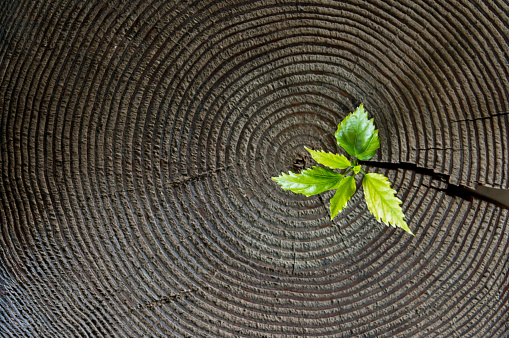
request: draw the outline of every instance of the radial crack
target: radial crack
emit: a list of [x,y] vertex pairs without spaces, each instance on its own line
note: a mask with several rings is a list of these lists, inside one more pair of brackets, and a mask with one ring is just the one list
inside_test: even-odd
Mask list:
[[443,190],[448,195],[458,197],[470,201],[475,198],[494,204],[502,208],[509,209],[509,189],[500,189],[488,187],[478,183],[475,188],[462,185],[457,185],[450,183],[450,175],[436,172],[432,169],[421,167],[414,163],[406,162],[395,163],[391,162],[365,161],[360,161],[360,163],[367,166],[398,170],[398,169],[414,171],[416,173],[429,176],[433,179],[440,181],[447,184],[446,189],[436,189],[439,190]]
[[204,178],[209,177],[219,172],[228,170],[229,169],[233,167],[235,165],[227,165],[229,166],[224,166],[209,170],[202,173],[190,176],[183,176],[173,181],[169,182],[168,183],[169,186],[177,186],[181,185],[190,181],[199,180]]
[[443,148],[439,147],[427,147],[423,148],[411,148],[414,150],[424,151],[431,150],[446,150],[459,151],[463,151],[463,149],[461,148],[457,148],[447,147]]
[[191,289],[182,291],[182,292],[175,294],[168,295],[153,301],[141,304],[139,304],[136,308],[131,310],[131,312],[135,310],[135,309],[139,310],[143,309],[152,308],[158,307],[163,305],[180,299],[184,297],[185,295],[198,291],[197,287]]
[[505,112],[503,113],[499,113],[487,116],[474,118],[470,119],[462,119],[450,121],[455,123],[460,122],[468,122],[482,120],[490,119],[496,117],[509,115],[509,112]]

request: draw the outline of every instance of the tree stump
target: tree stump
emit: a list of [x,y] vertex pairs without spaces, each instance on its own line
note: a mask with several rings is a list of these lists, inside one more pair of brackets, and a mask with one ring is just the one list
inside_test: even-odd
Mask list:
[[[243,337],[313,336],[406,337],[502,337],[509,334],[509,215],[505,207],[491,201],[450,191],[473,191],[479,185],[505,192],[509,184],[509,7],[506,1],[441,0],[155,1],[4,1],[0,5],[0,277],[0,334],[7,337],[108,336]],[[334,136],[338,122],[362,102],[379,130],[381,147],[367,168],[388,176],[403,203],[407,223],[416,236],[377,222],[369,213],[361,193],[356,194],[345,211],[330,222],[328,206],[331,192],[308,198],[281,190],[270,178],[289,171],[297,172],[313,164],[303,147],[339,152]]]

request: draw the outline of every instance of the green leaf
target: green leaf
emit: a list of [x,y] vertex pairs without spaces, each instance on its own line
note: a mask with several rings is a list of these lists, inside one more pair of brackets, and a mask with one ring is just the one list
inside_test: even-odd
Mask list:
[[380,221],[388,225],[396,226],[401,228],[413,235],[413,234],[404,219],[404,215],[400,205],[403,202],[395,196],[396,191],[390,188],[390,183],[387,178],[383,175],[375,173],[367,173],[363,179],[363,185],[364,193],[368,209],[378,221]]
[[361,169],[361,165],[358,165],[353,167],[353,172],[354,170],[355,175],[358,174]]
[[352,165],[349,160],[345,156],[327,152],[321,151],[315,151],[306,147],[305,148],[311,155],[313,159],[317,162],[321,164],[329,167],[333,169],[345,169]]
[[289,172],[289,174],[282,173],[280,176],[271,178],[275,181],[285,190],[289,190],[295,193],[301,193],[309,197],[309,196],[318,194],[328,190],[336,189],[336,188],[343,178],[344,176],[329,169],[315,166],[315,167],[302,171],[300,174]]
[[338,214],[346,207],[347,203],[355,192],[356,190],[356,186],[355,181],[353,176],[346,176],[340,183],[337,188],[337,191],[330,201],[331,221]]
[[361,160],[368,160],[372,158],[380,145],[378,134],[378,130],[376,130],[372,119],[368,121],[368,116],[364,109],[362,103],[356,110],[355,112],[349,114],[339,125],[335,135],[339,146],[340,146],[349,154]]

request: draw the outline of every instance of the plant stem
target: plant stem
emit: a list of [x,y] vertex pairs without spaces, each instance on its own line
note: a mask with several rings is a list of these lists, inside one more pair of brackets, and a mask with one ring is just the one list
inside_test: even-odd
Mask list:
[[353,170],[353,168],[351,165],[343,175],[346,176],[349,172]]

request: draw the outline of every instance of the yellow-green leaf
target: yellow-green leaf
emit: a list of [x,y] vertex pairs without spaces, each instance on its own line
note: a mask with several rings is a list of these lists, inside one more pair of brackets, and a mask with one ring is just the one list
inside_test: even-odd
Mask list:
[[344,209],[347,205],[347,203],[355,192],[356,190],[356,186],[355,181],[353,176],[347,176],[341,181],[337,187],[337,190],[330,202],[331,220]]
[[391,188],[387,177],[383,175],[375,173],[370,173],[365,175],[362,182],[366,201],[369,210],[377,220],[389,225],[400,227],[409,233],[413,235],[413,234],[404,219],[404,215],[400,205],[402,201],[396,197],[396,191]]
[[358,166],[354,166],[353,169],[354,173],[357,174],[358,174],[361,169],[361,165],[356,165]]
[[295,193],[301,193],[309,197],[309,196],[318,194],[328,190],[337,189],[335,188],[343,178],[344,176],[329,169],[315,166],[315,167],[302,171],[300,174],[289,172],[289,174],[282,173],[280,176],[271,178],[275,181],[285,190],[289,190]]
[[345,169],[352,165],[351,163],[345,156],[327,152],[321,151],[315,151],[306,147],[305,148],[311,155],[314,160],[319,163],[333,169]]

